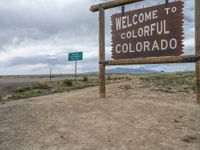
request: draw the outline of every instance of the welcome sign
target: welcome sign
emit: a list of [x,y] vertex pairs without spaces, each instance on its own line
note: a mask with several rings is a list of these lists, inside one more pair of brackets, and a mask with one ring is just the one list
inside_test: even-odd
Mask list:
[[173,56],[178,56],[183,54],[183,34],[184,36],[183,29],[183,22],[184,16],[183,12],[184,4],[182,1],[178,1],[170,3],[142,9],[130,11],[123,14],[114,14],[112,17],[112,58],[116,59],[139,58],[146,57]]

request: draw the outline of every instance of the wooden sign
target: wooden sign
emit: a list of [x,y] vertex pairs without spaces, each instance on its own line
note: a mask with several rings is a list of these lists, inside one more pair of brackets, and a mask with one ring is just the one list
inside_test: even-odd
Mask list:
[[93,12],[99,11],[99,84],[100,98],[106,98],[105,74],[105,70],[106,66],[121,65],[130,65],[153,64],[185,63],[196,63],[196,93],[197,95],[196,100],[200,105],[200,29],[200,0],[195,0],[195,55],[178,56],[183,53],[183,17],[184,19],[183,11],[184,3],[181,1],[177,1],[147,8],[138,10],[131,11],[121,14],[116,14],[112,16],[112,57],[115,60],[105,60],[105,10],[128,4],[140,2],[146,0],[113,0],[108,2],[96,5],[91,6],[90,10]]
[[183,22],[184,16],[183,11],[184,3],[181,1],[178,1],[170,3],[142,9],[130,11],[123,14],[116,14],[112,16],[112,58],[115,59],[140,58],[148,57],[171,56],[178,56],[183,54],[183,34],[184,36],[183,29]]

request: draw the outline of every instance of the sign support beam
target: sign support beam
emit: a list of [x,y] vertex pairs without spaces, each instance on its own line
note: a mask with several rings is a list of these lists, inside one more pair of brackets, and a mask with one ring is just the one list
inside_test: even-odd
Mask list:
[[134,65],[151,64],[160,64],[177,63],[192,63],[196,62],[200,60],[200,56],[196,56],[190,55],[192,56],[172,56],[156,57],[139,58],[127,59],[125,59],[113,60],[101,62],[100,63],[107,65],[105,66],[116,65]]
[[[102,6],[103,5],[99,5],[99,61],[102,62],[100,61],[105,61],[105,12]],[[103,64],[99,64],[99,76],[100,92],[100,98],[105,98],[106,94],[105,93],[106,89],[105,91],[105,65]]]
[[[196,56],[200,56],[200,2],[199,0],[195,0],[195,38],[196,36],[195,40],[196,52],[195,50]],[[200,61],[199,59],[196,63],[196,99],[197,103],[199,103],[200,105]]]
[[77,61],[75,61],[75,82],[77,79]]
[[134,3],[139,2],[144,0],[114,0],[109,2],[108,2],[100,4],[101,5],[95,5],[91,6],[90,11],[95,12],[100,11],[100,7],[98,6],[102,5],[101,6],[104,10],[107,9],[117,7],[123,5]]

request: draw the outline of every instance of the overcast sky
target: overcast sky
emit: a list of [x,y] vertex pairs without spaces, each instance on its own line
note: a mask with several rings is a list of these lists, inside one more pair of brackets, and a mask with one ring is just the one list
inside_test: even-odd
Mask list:
[[[0,74],[34,74],[49,73],[49,67],[52,67],[54,73],[74,73],[74,62],[67,62],[67,56],[69,52],[84,51],[84,60],[77,63],[79,72],[98,71],[98,13],[93,13],[89,11],[90,5],[102,2],[102,0],[0,0],[0,19],[1,17],[0,26]],[[185,31],[184,50],[184,55],[189,54],[194,54],[194,0],[184,0],[185,4],[185,20],[184,27]],[[194,70],[194,64],[179,64],[177,65],[161,65],[127,66],[130,67],[143,67],[147,69],[173,71]],[[111,60],[111,33],[110,29],[111,21],[110,17],[113,13],[120,12],[120,8],[116,8],[106,11],[106,58]],[[126,9],[136,9],[150,6],[165,2],[165,0],[149,0],[146,2],[142,2],[126,6]]]

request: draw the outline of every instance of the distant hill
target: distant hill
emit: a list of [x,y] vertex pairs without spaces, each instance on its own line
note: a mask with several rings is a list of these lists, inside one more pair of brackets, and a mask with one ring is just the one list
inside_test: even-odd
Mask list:
[[116,67],[118,68],[110,69],[106,70],[106,73],[114,73],[112,74],[122,73],[137,74],[147,74],[154,73],[158,73],[158,71],[153,70],[149,70],[142,67],[138,68],[126,68]]

